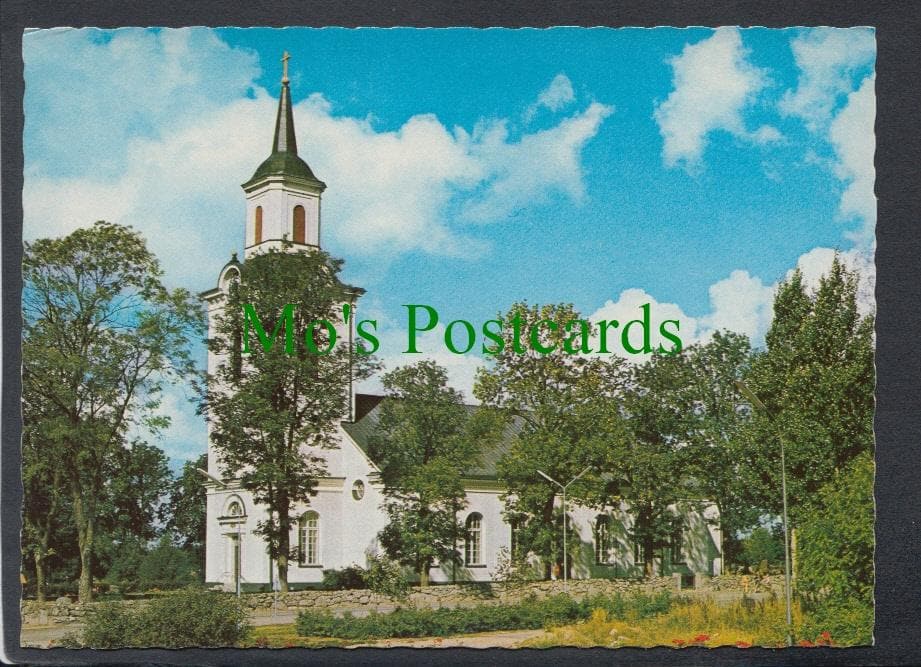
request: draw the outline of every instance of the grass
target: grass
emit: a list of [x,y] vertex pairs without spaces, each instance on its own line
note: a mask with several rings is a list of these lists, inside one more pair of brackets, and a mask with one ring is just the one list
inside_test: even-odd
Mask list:
[[304,637],[298,635],[294,624],[278,624],[253,627],[246,640],[237,645],[241,648],[292,648],[299,647],[310,648],[343,647],[351,643],[341,639],[325,637]]
[[[677,648],[696,646],[705,647],[732,646],[747,648],[752,646],[779,647],[786,646],[786,628],[785,605],[780,599],[745,605],[741,603],[722,607],[709,600],[699,601],[683,600],[674,605],[666,612],[650,617],[633,620],[621,618],[612,618],[606,610],[596,608],[588,621],[549,629],[544,635],[523,643],[524,647],[543,648],[563,646],[590,647],[642,647],[667,646]],[[835,641],[827,634],[809,638],[810,644],[829,645]],[[803,626],[803,614],[796,605],[793,610],[794,629]]]

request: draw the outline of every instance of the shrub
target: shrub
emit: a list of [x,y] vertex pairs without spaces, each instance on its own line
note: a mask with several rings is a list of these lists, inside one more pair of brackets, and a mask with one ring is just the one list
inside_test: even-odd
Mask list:
[[348,614],[338,617],[327,611],[302,611],[297,618],[296,628],[299,635],[361,640],[405,637],[444,636],[497,630],[536,629],[588,619],[596,608],[614,617],[641,618],[667,610],[672,598],[667,593],[655,596],[637,596],[629,599],[596,597],[579,602],[563,593],[539,600],[532,596],[515,605],[479,605],[467,608],[446,608],[432,609],[399,608],[390,614],[372,613],[361,619]]
[[385,556],[370,554],[368,558],[368,569],[364,575],[365,584],[372,592],[395,599],[405,599],[408,595],[410,589],[409,584],[403,576],[399,564]]
[[323,570],[323,577],[322,584],[323,588],[330,590],[342,590],[361,589],[366,587],[366,571],[358,565],[353,565],[348,567],[340,569],[329,569]]
[[496,581],[500,582],[511,588],[520,587],[530,582],[538,579],[538,575],[525,556],[511,554],[510,549],[501,546],[497,555],[497,565],[492,577]]
[[144,647],[162,647],[167,648],[232,646],[245,638],[249,630],[245,609],[237,598],[229,595],[190,587],[149,602],[143,606],[130,606],[123,603],[102,603],[87,619],[80,642],[82,646],[94,648]]

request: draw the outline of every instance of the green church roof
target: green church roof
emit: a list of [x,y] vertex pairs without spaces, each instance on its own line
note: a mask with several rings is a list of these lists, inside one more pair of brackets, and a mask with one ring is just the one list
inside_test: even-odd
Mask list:
[[282,80],[282,87],[279,102],[271,154],[257,169],[251,179],[242,185],[246,190],[261,181],[270,177],[282,177],[323,189],[327,186],[317,178],[304,160],[298,156],[292,107],[288,80],[286,75]]

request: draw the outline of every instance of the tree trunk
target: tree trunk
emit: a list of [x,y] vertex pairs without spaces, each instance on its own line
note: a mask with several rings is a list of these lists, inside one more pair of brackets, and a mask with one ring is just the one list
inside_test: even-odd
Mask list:
[[45,602],[45,578],[44,569],[45,551],[35,550],[34,553],[36,584],[36,600],[39,602]]
[[74,494],[73,513],[76,524],[81,568],[78,587],[78,598],[81,603],[92,602],[92,551],[94,536],[93,520],[83,502],[79,494]]
[[280,592],[287,593],[289,589],[288,584],[288,557],[290,550],[290,524],[286,516],[279,516],[278,552],[277,561],[276,560]]
[[419,574],[420,588],[426,588],[429,584],[429,565],[426,563],[421,566],[419,570]]

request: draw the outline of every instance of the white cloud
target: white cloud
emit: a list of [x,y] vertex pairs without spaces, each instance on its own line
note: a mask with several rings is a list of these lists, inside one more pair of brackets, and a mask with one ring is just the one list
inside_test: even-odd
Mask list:
[[[612,353],[631,361],[643,361],[647,355],[627,353],[622,344],[622,333],[628,322],[643,318],[642,306],[648,302],[650,318],[650,346],[656,350],[660,345],[667,349],[673,348],[673,342],[660,335],[660,326],[666,320],[678,320],[680,328],[677,333],[685,346],[698,338],[698,323],[695,318],[687,316],[679,305],[671,303],[661,303],[642,289],[632,288],[621,292],[616,301],[609,300],[587,318],[596,325],[603,320],[609,322],[616,320],[620,325],[616,328],[612,326],[608,328],[609,334],[607,349]],[[643,347],[642,328],[634,326],[628,332],[630,343],[636,350]],[[600,348],[599,334],[592,338],[592,350],[596,352]],[[670,324],[669,331],[674,331]]]
[[610,106],[593,101],[584,111],[563,120],[552,128],[524,135],[516,142],[510,141],[506,122],[502,121],[478,128],[471,137],[465,137],[471,154],[483,168],[486,186],[485,191],[470,201],[464,210],[466,218],[478,222],[492,222],[504,219],[529,205],[546,201],[551,194],[562,193],[579,203],[584,195],[583,171],[581,161],[581,152],[586,143],[597,134],[602,122],[615,110]]
[[796,89],[787,91],[780,102],[779,107],[784,115],[801,117],[811,130],[816,131],[827,126],[831,119],[833,111],[841,99],[853,90],[853,78],[861,70],[874,62],[876,50],[875,37],[872,29],[860,28],[814,28],[804,32],[791,41],[791,49],[800,74]]
[[666,165],[671,168],[682,163],[688,170],[700,167],[708,136],[712,131],[722,130],[740,138],[760,143],[779,139],[777,128],[763,127],[754,133],[747,131],[741,114],[768,82],[765,71],[754,66],[747,61],[739,30],[735,28],[718,28],[709,39],[686,45],[681,54],[669,60],[673,70],[673,89],[666,100],[655,107],[654,116],[664,141],[663,158]]
[[839,180],[846,184],[839,205],[838,214],[843,220],[861,222],[860,228],[845,235],[860,249],[871,249],[875,243],[876,201],[874,194],[875,172],[874,164],[875,140],[874,126],[876,110],[873,67],[876,53],[875,34],[871,28],[814,28],[801,34],[790,42],[797,66],[800,71],[796,89],[787,91],[779,103],[780,111],[786,115],[801,118],[811,132],[827,140],[834,151],[834,159],[816,161],[828,166]]
[[256,53],[247,49],[231,48],[209,29],[195,28],[153,30],[126,28],[107,31],[69,28],[28,32],[22,41],[26,88],[25,142],[27,163],[57,176],[75,176],[90,172],[100,177],[115,177],[127,166],[124,144],[128,136],[155,138],[189,124],[199,123],[201,117],[248,93],[260,72]]
[[525,110],[524,117],[526,122],[531,121],[540,108],[545,108],[553,112],[559,111],[575,101],[574,89],[570,80],[565,74],[560,73],[556,75],[547,88],[540,92],[536,101]]
[[[27,43],[27,69],[35,108],[67,103],[92,130],[79,130],[73,143],[62,133],[71,113],[55,107],[29,116],[46,118],[49,135],[35,125],[36,136],[26,144],[27,175],[23,194],[25,238],[64,234],[99,219],[128,224],[142,232],[163,264],[170,282],[202,290],[242,241],[244,206],[240,186],[268,153],[277,100],[253,83],[258,71],[252,53],[234,51],[207,30],[117,31],[108,41],[97,43],[98,35],[85,31],[64,31],[56,42],[52,33]],[[324,201],[324,230],[353,256],[372,256],[381,263],[409,250],[444,255],[477,255],[488,246],[460,229],[463,222],[496,222],[554,193],[580,200],[584,194],[580,153],[612,109],[597,102],[541,131],[510,136],[505,120],[482,122],[470,130],[446,127],[432,114],[414,115],[395,130],[379,131],[370,119],[336,115],[333,104],[317,92],[294,106],[301,154],[331,187]],[[80,55],[95,68],[77,64],[81,86],[65,86],[58,100],[40,75],[52,70],[52,53],[64,48]],[[51,168],[54,144],[80,153],[79,170]],[[565,85],[554,83],[542,97],[547,105],[565,104]],[[100,90],[113,107],[96,105]],[[220,84],[223,97],[209,94]],[[234,76],[219,74],[233,68]]]
[[701,319],[702,330],[706,334],[701,338],[708,338],[715,331],[726,329],[746,335],[753,341],[760,341],[766,332],[772,318],[772,306],[774,287],[766,285],[758,278],[750,275],[747,271],[735,270],[728,277],[710,286],[709,293],[712,311]]
[[862,83],[859,88],[848,96],[846,105],[833,120],[829,129],[829,139],[835,151],[837,159],[834,170],[837,177],[847,183],[839,205],[839,214],[845,219],[862,221],[862,228],[848,235],[860,248],[873,246],[876,220],[876,198],[874,194],[875,174],[874,158],[875,148],[874,122],[876,113],[875,76],[868,76]]

